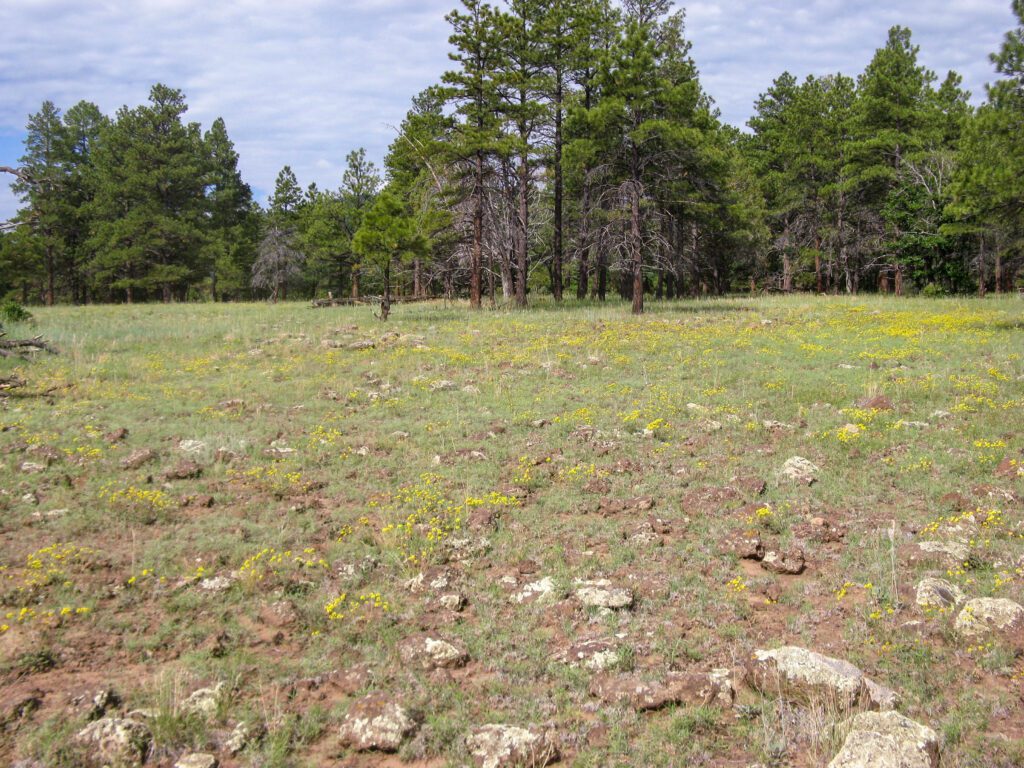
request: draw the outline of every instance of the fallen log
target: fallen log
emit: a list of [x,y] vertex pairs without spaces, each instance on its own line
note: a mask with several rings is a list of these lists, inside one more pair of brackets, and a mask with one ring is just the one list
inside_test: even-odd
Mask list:
[[51,354],[59,354],[58,350],[44,340],[40,336],[30,339],[7,339],[3,337],[7,334],[0,332],[0,357],[9,357],[16,356],[29,357],[34,354],[40,352],[47,352]]

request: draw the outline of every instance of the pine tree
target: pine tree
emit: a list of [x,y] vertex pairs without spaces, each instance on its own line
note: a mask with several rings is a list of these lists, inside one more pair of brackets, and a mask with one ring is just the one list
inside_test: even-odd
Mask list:
[[378,196],[363,218],[362,224],[354,236],[352,244],[354,252],[360,256],[364,264],[372,265],[381,272],[383,280],[383,293],[380,320],[387,320],[391,306],[391,283],[392,267],[396,264],[409,263],[425,254],[428,248],[427,240],[416,226],[416,221],[398,196],[389,189],[385,189]]
[[205,228],[207,236],[204,252],[207,270],[210,276],[210,296],[214,301],[223,293],[238,293],[242,288],[254,258],[254,206],[251,189],[242,179],[238,166],[238,155],[229,137],[223,119],[217,118],[204,136],[204,148],[207,161],[206,184],[206,203],[208,214]]
[[137,291],[158,292],[164,301],[169,301],[177,288],[180,292],[197,273],[198,259],[203,241],[205,159],[199,124],[181,122],[187,107],[182,91],[159,84],[152,87],[148,105],[118,111],[116,121],[103,132],[95,153],[96,191],[92,207],[96,221],[91,242],[97,251],[93,263],[96,277],[111,290],[124,290],[128,302],[133,302]]
[[501,47],[496,39],[496,14],[491,6],[479,0],[461,0],[465,12],[453,11],[446,17],[453,30],[448,42],[456,49],[448,57],[459,66],[443,75],[447,100],[454,105],[461,119],[454,134],[451,149],[455,159],[471,162],[472,234],[470,254],[470,306],[476,309],[482,308],[483,229],[484,225],[484,188],[488,159],[503,146],[498,115],[499,91],[499,73],[504,65]]
[[59,109],[50,101],[45,101],[39,112],[30,116],[25,141],[25,153],[20,160],[22,172],[25,178],[20,178],[12,187],[27,207],[21,211],[20,220],[29,227],[34,239],[34,250],[42,255],[42,269],[45,274],[44,301],[49,306],[55,302],[56,278],[60,261],[65,251],[64,224],[68,216],[67,191],[67,159],[65,135]]

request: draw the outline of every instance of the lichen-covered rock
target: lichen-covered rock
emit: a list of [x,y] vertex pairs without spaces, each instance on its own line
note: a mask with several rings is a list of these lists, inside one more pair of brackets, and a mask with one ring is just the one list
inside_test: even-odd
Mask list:
[[195,691],[186,699],[182,706],[183,711],[194,713],[207,718],[213,717],[216,713],[221,700],[221,696],[225,686],[223,682],[211,688],[202,688]]
[[803,550],[796,546],[784,552],[772,551],[766,551],[760,564],[763,569],[779,575],[799,575],[806,569],[806,562]]
[[967,545],[960,542],[950,541],[922,541],[917,543],[917,548],[921,554],[930,556],[948,566],[958,567],[968,562],[970,557],[970,551]]
[[787,460],[780,471],[780,475],[784,478],[797,483],[808,485],[813,484],[817,479],[820,469],[810,461],[800,456],[794,456]]
[[716,703],[732,705],[732,695],[722,697],[723,689],[721,676],[693,673],[669,673],[662,678],[648,681],[636,674],[602,675],[595,677],[590,686],[591,694],[608,703],[624,704],[638,710],[656,710],[672,704],[685,704],[689,706],[710,706]]
[[584,640],[573,645],[564,651],[559,657],[563,662],[575,667],[582,667],[594,671],[603,671],[613,666],[618,662],[619,654],[615,644],[610,640]]
[[416,719],[402,706],[385,694],[378,692],[357,700],[351,705],[342,722],[339,735],[341,745],[360,751],[376,750],[386,752],[394,752],[399,749],[404,738],[414,733],[418,726]]
[[828,768],[937,768],[939,764],[938,738],[933,730],[917,723],[894,711],[878,713],[872,712],[858,714],[852,719],[851,729],[841,750],[829,764]]
[[916,604],[924,608],[937,609],[949,609],[966,601],[966,595],[956,586],[946,580],[935,578],[923,578],[916,587]]
[[967,602],[959,613],[955,623],[956,630],[963,638],[972,639],[986,636],[994,632],[1002,632],[1018,630],[1024,628],[1024,606],[1004,598],[977,598]]
[[503,724],[488,724],[475,729],[466,739],[466,745],[477,768],[541,768],[558,760],[558,749],[547,733],[536,729],[529,729]]
[[89,724],[76,734],[75,741],[93,750],[94,757],[102,762],[133,766],[143,765],[152,745],[152,736],[147,726],[133,719],[110,716],[104,717]]
[[896,706],[898,698],[895,692],[870,680],[855,666],[844,660],[832,658],[803,648],[789,646],[770,650],[757,650],[748,668],[749,678],[755,687],[767,694],[779,693],[784,697],[807,701],[823,701],[843,710],[859,705],[873,709],[890,709]]
[[519,604],[531,602],[549,602],[555,600],[555,585],[553,581],[550,577],[544,577],[536,581],[528,583],[510,597],[510,602],[519,603]]
[[207,753],[191,753],[181,756],[174,764],[174,768],[217,768],[218,762],[214,755]]
[[611,581],[604,579],[587,581],[577,581],[577,586],[574,593],[577,600],[585,606],[609,609],[622,609],[632,607],[634,600],[633,593],[628,589],[617,587],[613,587]]
[[429,671],[436,669],[447,669],[463,666],[468,660],[468,655],[465,650],[445,640],[424,635],[408,638],[399,644],[398,649],[400,657],[405,664]]

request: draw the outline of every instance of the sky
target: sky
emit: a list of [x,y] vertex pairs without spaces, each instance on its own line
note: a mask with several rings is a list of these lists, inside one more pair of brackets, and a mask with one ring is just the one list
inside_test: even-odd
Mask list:
[[[0,165],[15,165],[22,153],[26,119],[49,99],[64,111],[80,100],[92,101],[110,116],[120,107],[145,103],[151,85],[158,82],[183,90],[190,108],[186,118],[207,127],[220,115],[239,154],[241,172],[262,204],[272,191],[278,170],[290,164],[303,186],[315,181],[322,190],[339,187],[347,153],[360,146],[379,165],[415,93],[436,82],[449,64],[446,15],[458,0],[20,0],[1,0],[0,19]],[[978,102],[994,75],[988,56],[1016,23],[1008,0],[775,0],[757,1],[722,0],[685,3],[688,35],[705,90],[715,99],[725,121],[742,127],[751,116],[754,101],[783,70],[797,75],[861,72],[896,23],[912,28],[922,63],[943,77],[950,68],[959,71]],[[0,222],[12,217],[18,205],[5,176],[0,181]]]

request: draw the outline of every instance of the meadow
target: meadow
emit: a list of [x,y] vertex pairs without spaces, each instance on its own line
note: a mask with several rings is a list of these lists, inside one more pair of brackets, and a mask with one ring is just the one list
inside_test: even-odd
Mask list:
[[[28,382],[0,399],[0,755],[25,768],[106,763],[172,767],[187,754],[211,755],[222,768],[245,766],[539,765],[556,760],[576,766],[814,766],[827,764],[844,744],[843,724],[864,702],[794,695],[758,682],[750,667],[757,651],[794,645],[849,662],[899,696],[898,711],[937,732],[941,766],[1010,766],[1024,764],[1024,625],[967,636],[956,625],[965,599],[1024,600],[1024,302],[1016,296],[983,300],[788,297],[656,303],[639,319],[620,304],[481,311],[441,303],[398,306],[383,324],[366,308],[313,309],[300,303],[40,308],[33,322],[6,328],[12,337],[42,334],[61,354],[0,361],[0,372]],[[480,728],[490,723],[528,729],[534,747],[495,764],[475,753]],[[130,743],[103,756],[82,731],[103,720],[132,723]],[[400,723],[388,739],[364,740],[352,722],[368,706]],[[945,599],[920,600],[925,578],[943,579]],[[712,695],[689,684],[714,679]]]

